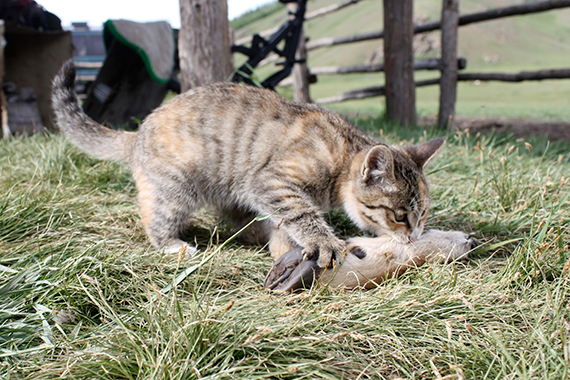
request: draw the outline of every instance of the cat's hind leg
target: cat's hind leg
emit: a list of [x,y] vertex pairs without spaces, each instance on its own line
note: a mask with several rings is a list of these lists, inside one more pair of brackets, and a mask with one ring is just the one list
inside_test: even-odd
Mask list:
[[184,244],[187,244],[186,254],[192,254],[196,252],[196,247],[182,240],[183,233],[187,227],[190,216],[199,206],[196,195],[194,195],[188,185],[184,187],[167,180],[156,180],[150,181],[147,176],[139,172],[134,173],[137,187],[139,204],[142,221],[145,231],[153,246],[162,250],[166,253],[178,253]]
[[272,223],[268,220],[256,221],[252,221],[257,217],[254,213],[238,208],[222,208],[220,211],[222,217],[230,222],[236,232],[240,231],[247,226],[237,237],[237,239],[247,244],[260,245],[264,245],[268,243],[273,235],[276,229]]

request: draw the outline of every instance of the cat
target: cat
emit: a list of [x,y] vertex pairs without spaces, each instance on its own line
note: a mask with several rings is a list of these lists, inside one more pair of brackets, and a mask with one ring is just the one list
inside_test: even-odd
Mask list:
[[311,287],[316,277],[319,285],[325,284],[334,288],[341,287],[345,289],[353,289],[357,288],[370,289],[383,283],[386,279],[399,276],[409,269],[421,266],[427,262],[437,262],[448,263],[455,260],[465,258],[469,252],[477,246],[476,240],[466,233],[454,231],[427,230],[415,243],[400,243],[386,236],[375,238],[358,237],[347,240],[346,256],[339,268],[321,271],[314,260],[302,261],[302,248],[296,248],[286,253],[275,262],[268,274],[264,284],[265,288],[276,291],[288,292]]
[[137,187],[142,223],[152,245],[167,252],[177,252],[184,243],[183,234],[191,214],[204,204],[214,204],[239,227],[259,215],[271,215],[250,229],[250,236],[260,242],[271,241],[269,248],[276,256],[302,245],[305,258],[317,260],[319,267],[325,267],[341,259],[347,243],[336,237],[321,212],[341,206],[359,228],[380,235],[387,234],[398,241],[416,241],[421,234],[428,215],[430,201],[428,187],[423,168],[441,148],[444,142],[443,138],[406,147],[389,146],[368,135],[335,113],[312,104],[303,104],[288,100],[269,90],[228,83],[220,83],[196,88],[177,96],[151,113],[142,123],[137,132],[117,131],[102,126],[85,115],[74,92],[75,68],[73,62],[66,62],[53,80],[52,98],[57,125],[72,143],[87,153],[100,159],[125,161],[129,164]]

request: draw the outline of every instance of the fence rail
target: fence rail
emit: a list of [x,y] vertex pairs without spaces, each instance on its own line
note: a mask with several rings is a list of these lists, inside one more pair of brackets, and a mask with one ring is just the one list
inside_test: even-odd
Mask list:
[[[360,73],[384,72],[384,63],[377,63],[379,64],[344,66],[327,66],[310,68],[310,74],[321,75],[344,74]],[[429,70],[441,70],[442,67],[440,59],[433,58],[414,62],[414,71]],[[457,69],[461,70],[467,67],[466,66],[467,62],[465,58],[457,58]]]
[[[553,70],[523,71],[515,74],[497,73],[459,73],[457,76],[457,81],[500,81],[507,82],[538,81],[552,79],[570,79],[570,69],[554,69]],[[372,97],[385,96],[385,86],[372,86],[366,88],[344,92],[332,97],[317,99],[313,102],[322,104],[357,99],[362,99]],[[415,87],[420,87],[424,86],[440,84],[440,78],[435,78],[415,82]]]
[[[319,17],[324,16],[337,11],[343,9],[348,6],[356,4],[364,0],[348,0],[341,3],[335,4],[325,7],[324,7],[312,12],[308,12],[305,16],[305,22]],[[267,37],[271,35],[277,31],[279,27],[269,29],[265,30],[258,33],[261,37]],[[242,45],[247,43],[252,40],[252,36],[249,36],[238,39],[233,43],[237,45]]]
[[[536,13],[563,8],[570,6],[570,0],[547,0],[542,2],[528,3],[464,15],[459,17],[458,25],[462,26],[478,22],[493,20],[500,18]],[[307,43],[307,49],[308,51],[324,47],[384,38],[384,30],[370,32],[347,36],[335,37],[326,37]],[[414,26],[414,34],[424,33],[441,29],[441,21],[436,21]]]
[[476,80],[485,81],[499,81],[510,82],[533,81],[539,81],[549,79],[570,79],[570,69],[550,69],[552,70],[524,71],[515,74],[501,73],[462,73],[458,74],[458,81],[472,81]]
[[[315,103],[322,104],[337,102],[348,100],[361,99],[372,97],[377,97],[386,95],[386,86],[382,85],[380,86],[373,86],[361,89],[344,92],[334,96],[315,100]],[[439,84],[439,78],[431,79],[420,81],[415,82],[415,87],[419,87],[431,85]]]
[[[441,77],[414,82],[415,87],[440,84],[440,98],[439,123],[441,127],[448,126],[453,129],[452,119],[454,115],[456,96],[456,87],[458,81],[496,81],[511,82],[534,81],[549,79],[570,79],[570,69],[566,68],[532,71],[524,71],[517,73],[468,73],[458,72],[466,67],[466,59],[457,57],[457,30],[459,26],[507,17],[531,14],[570,7],[570,0],[546,0],[494,9],[460,16],[458,8],[460,0],[443,0],[442,13],[442,20],[413,26],[413,34],[428,32],[442,29],[442,58],[429,59],[414,62],[410,70],[437,70],[441,72]],[[307,42],[305,49],[309,51],[324,47],[385,38],[385,30],[381,30],[348,36],[325,38]],[[387,92],[386,86],[374,86],[341,93],[334,96],[318,99],[314,102],[322,104],[347,100],[381,96],[391,97],[393,89]],[[314,67],[308,69],[311,75],[324,75],[381,72],[385,70],[385,63],[366,65]],[[338,4],[323,8],[308,14],[306,19],[323,16],[357,3],[363,0],[349,0]],[[281,84],[289,84],[293,81],[288,78]],[[404,0],[384,0],[384,4],[391,1],[395,2]],[[264,61],[271,62],[273,58],[269,57]],[[250,39],[241,39],[238,43],[247,41]],[[260,34],[269,33],[272,31],[265,31]],[[388,72],[386,76],[392,78]],[[407,80],[413,82],[413,78]]]

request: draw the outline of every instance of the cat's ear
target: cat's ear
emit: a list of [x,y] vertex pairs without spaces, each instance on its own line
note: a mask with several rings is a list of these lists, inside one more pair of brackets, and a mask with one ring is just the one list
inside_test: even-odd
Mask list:
[[409,155],[412,160],[420,169],[425,167],[438,152],[440,151],[444,144],[446,138],[440,138],[429,141],[411,146],[403,147]]
[[391,150],[385,145],[377,145],[369,150],[361,166],[361,174],[364,181],[374,180],[382,178],[384,180],[392,182],[395,178],[394,173],[394,160]]

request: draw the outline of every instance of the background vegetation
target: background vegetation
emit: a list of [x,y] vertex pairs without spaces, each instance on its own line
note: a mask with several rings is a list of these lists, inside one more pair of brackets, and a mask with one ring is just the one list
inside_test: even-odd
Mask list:
[[[474,232],[483,246],[468,261],[451,266],[432,265],[413,270],[373,291],[348,291],[322,288],[287,296],[273,296],[262,289],[262,283],[272,261],[264,247],[245,247],[227,240],[232,234],[211,209],[202,210],[192,221],[200,252],[194,257],[181,260],[152,249],[144,236],[136,209],[134,186],[127,168],[120,164],[96,161],[78,152],[61,136],[22,138],[0,141],[0,269],[0,377],[6,379],[74,379],[313,378],[469,378],[566,379],[569,373],[570,291],[568,145],[537,140],[520,141],[504,136],[449,134],[445,149],[428,169],[433,197],[433,207],[428,226]],[[400,144],[422,141],[442,133],[432,130],[415,129],[401,130],[375,118],[355,120],[365,129],[388,142]],[[358,234],[341,213],[328,215],[341,236]],[[171,291],[162,293],[178,278],[186,278]]]
[[[570,8],[479,23],[459,28],[459,55],[466,58],[468,63],[465,72],[515,72],[568,67],[570,47]],[[457,115],[472,117],[503,117],[534,118],[544,120],[570,120],[570,108],[567,103],[570,98],[570,80],[548,80],[540,82],[507,83],[493,82],[461,82],[458,87]],[[325,37],[343,36],[383,29],[382,0],[366,0],[327,16],[311,20],[306,23],[306,33],[312,41]],[[320,49],[309,52],[309,66],[343,66],[382,61],[382,40],[376,40]],[[319,75],[317,83],[311,86],[311,96],[315,99],[331,96],[343,91],[384,84],[383,73],[334,75]],[[245,36],[280,25],[286,18],[286,11],[278,11],[267,15],[255,13],[260,18],[243,26],[239,19],[233,20],[237,38]],[[364,114],[380,114],[384,108],[384,98],[371,98],[334,104],[329,107],[346,112]],[[439,20],[441,11],[441,0],[414,0],[414,16],[416,24]],[[434,115],[438,110],[439,90],[437,86],[417,88],[417,103],[419,115]],[[506,6],[520,4],[521,0],[461,0],[460,5],[460,15]],[[416,36],[417,59],[439,57],[439,32]],[[339,0],[309,0],[308,5],[309,12],[337,2]],[[416,72],[416,80],[438,77],[436,72]],[[272,64],[257,71],[262,79],[276,68]],[[234,54],[236,64],[243,61],[242,55]]]

